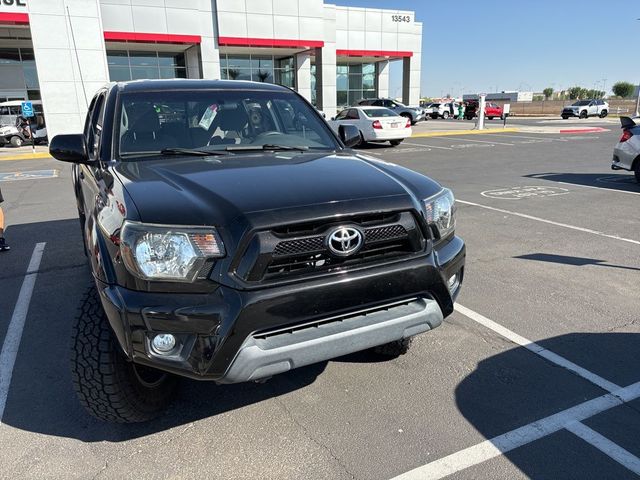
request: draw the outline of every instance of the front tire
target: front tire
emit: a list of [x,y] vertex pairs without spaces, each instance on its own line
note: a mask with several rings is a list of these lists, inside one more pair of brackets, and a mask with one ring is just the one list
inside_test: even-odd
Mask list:
[[634,175],[637,183],[640,183],[640,160],[636,160],[634,170]]
[[403,355],[407,353],[412,343],[412,338],[405,338],[385,344],[373,348],[374,352],[379,355],[394,358]]
[[22,139],[18,136],[13,136],[10,140],[11,145],[16,148],[21,147],[23,143]]
[[600,118],[604,118],[607,117],[608,113],[608,111],[607,110],[603,110],[599,115]]
[[149,421],[162,413],[172,400],[177,382],[175,377],[155,369],[139,366],[127,361],[114,337],[102,307],[96,287],[92,285],[85,294],[72,334],[71,363],[72,381],[80,402],[90,414],[101,420],[118,423],[135,423]]
[[567,120],[568,118],[569,117],[564,115],[563,114],[562,119]]
[[588,114],[586,110],[581,112],[579,118],[582,119],[586,119],[588,118]]
[[403,139],[399,139],[397,140],[391,140],[390,143],[393,147],[400,145],[402,143]]

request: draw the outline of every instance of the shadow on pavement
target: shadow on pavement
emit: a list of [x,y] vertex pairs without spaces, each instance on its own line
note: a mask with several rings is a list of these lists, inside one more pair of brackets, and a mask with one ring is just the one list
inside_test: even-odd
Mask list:
[[[504,352],[479,362],[477,368],[458,385],[455,392],[456,403],[462,415],[488,440],[607,393],[575,375],[542,359],[521,346]],[[637,478],[633,474],[566,430],[560,431],[505,453],[506,458],[528,478],[594,478]],[[537,342],[541,346],[623,387],[640,381],[640,334],[628,333],[576,333],[551,338]],[[604,436],[613,435],[613,429],[617,428],[616,435],[624,441],[624,448],[631,451],[640,450],[640,437],[630,428],[628,432],[620,432],[619,428],[612,426],[598,432]],[[620,415],[639,416],[639,412],[627,407],[614,407],[621,409]],[[471,473],[491,471],[484,465]]]
[[[114,425],[95,420],[80,406],[72,386],[69,360],[71,329],[83,293],[91,280],[91,274],[85,258],[77,219],[64,220],[11,226],[8,232],[15,247],[7,259],[15,263],[11,276],[0,274],[0,293],[5,285],[15,286],[16,293],[4,304],[0,302],[3,318],[5,309],[9,318],[36,242],[47,242],[20,345],[2,423],[16,428],[47,435],[74,438],[87,442],[109,441],[118,442],[144,436],[270,399],[304,387],[314,382],[326,367],[326,362],[295,370],[275,377],[264,384],[252,383],[218,386],[210,382],[182,380],[176,400],[164,416],[155,421],[140,425]],[[0,335],[4,335],[4,328],[0,328]]]
[[533,254],[528,254],[514,257],[512,258],[559,264],[562,264],[576,266],[590,266],[588,265],[628,270],[640,271],[640,268],[636,267],[610,264],[605,260],[601,260],[590,258],[578,257],[552,254],[538,253]]
[[629,172],[621,173],[604,172],[600,173],[543,173],[524,175],[524,177],[576,185],[594,187],[616,191],[640,192],[640,183],[636,182],[633,173]]

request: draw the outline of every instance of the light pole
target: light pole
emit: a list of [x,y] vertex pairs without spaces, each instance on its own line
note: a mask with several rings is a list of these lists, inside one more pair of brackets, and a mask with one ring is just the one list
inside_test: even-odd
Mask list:
[[640,111],[639,113],[640,105],[640,83],[638,86],[637,100],[636,103],[636,109],[634,115],[636,117],[640,117]]

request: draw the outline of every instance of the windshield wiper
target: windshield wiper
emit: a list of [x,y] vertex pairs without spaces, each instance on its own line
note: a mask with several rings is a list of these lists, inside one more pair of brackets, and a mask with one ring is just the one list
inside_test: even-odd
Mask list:
[[207,150],[192,149],[184,148],[166,148],[158,152],[162,155],[180,155],[203,156],[222,155],[226,155],[227,153],[223,151]]
[[227,151],[291,151],[305,151],[309,150],[309,146],[292,146],[288,145],[268,144],[262,145],[245,145],[229,146],[224,149]]

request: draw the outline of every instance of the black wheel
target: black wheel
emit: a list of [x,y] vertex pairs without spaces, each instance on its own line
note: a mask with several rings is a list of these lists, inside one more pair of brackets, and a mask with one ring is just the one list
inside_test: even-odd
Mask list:
[[599,115],[600,118],[604,118],[607,117],[608,113],[608,111],[606,110],[602,110]]
[[412,122],[411,123],[413,126],[415,123],[412,118],[411,115],[404,113],[403,112],[400,116]]
[[362,147],[366,145],[367,142],[365,140],[363,135],[361,131],[360,132],[360,141],[357,145],[358,147]]
[[447,119],[449,117],[449,113],[450,112],[447,111],[443,112],[442,117],[443,119]]
[[640,183],[640,159],[639,159],[635,161],[634,172],[635,178],[638,183]]
[[119,423],[134,423],[148,421],[162,413],[172,400],[177,382],[176,377],[152,368],[136,365],[128,361],[122,353],[113,335],[103,310],[95,285],[92,285],[85,294],[72,333],[71,361],[72,381],[80,402],[89,413],[101,420]]
[[375,347],[373,349],[376,354],[391,357],[397,357],[403,355],[407,353],[410,347],[412,342],[412,338],[406,338],[399,340],[395,341]]
[[396,140],[391,140],[390,143],[392,146],[396,146],[400,145],[403,141],[403,139],[400,139]]
[[585,110],[581,112],[579,117],[580,119],[584,119],[588,118],[588,114],[586,110]]
[[18,136],[13,136],[12,138],[11,136],[10,142],[13,147],[21,147],[23,143],[22,139]]
[[489,120],[493,120],[495,118],[493,116],[489,116],[488,118]]
[[569,117],[564,115],[563,114],[562,119],[567,120],[568,118]]

